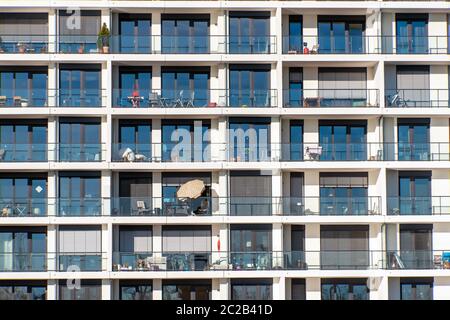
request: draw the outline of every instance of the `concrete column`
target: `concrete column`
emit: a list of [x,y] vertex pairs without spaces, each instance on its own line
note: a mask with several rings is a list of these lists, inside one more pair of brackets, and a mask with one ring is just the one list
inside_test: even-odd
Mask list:
[[153,119],[152,122],[152,131],[151,135],[152,147],[152,152],[153,160],[156,161],[161,161],[162,159],[162,136],[161,119]]
[[152,35],[153,41],[152,40],[153,51],[156,53],[161,53],[161,11],[155,11],[157,10],[153,11],[152,12],[152,22],[151,20],[152,25],[151,27],[152,31]]
[[321,279],[319,278],[306,278],[305,281],[306,296],[306,300],[321,300]]
[[304,15],[303,16],[303,42],[307,42],[307,47],[311,50],[314,46],[318,44],[317,29],[317,15],[315,14],[306,14]]
[[153,172],[152,175],[152,188],[153,208],[162,210],[162,176],[161,172]]
[[47,300],[58,300],[58,294],[57,296],[58,288],[58,280],[53,279],[49,279],[47,282],[47,291],[46,296],[47,294]]
[[107,114],[107,115],[102,117],[101,120],[101,160],[107,162],[111,161],[112,152],[111,151],[112,142],[111,138],[112,132],[112,119],[111,114]]
[[103,64],[105,68],[102,68],[102,106],[103,106],[109,109],[112,107],[112,101],[111,97],[113,97],[113,87],[112,89],[113,81],[113,70],[112,63],[109,59],[107,62]]
[[111,195],[112,179],[112,175],[111,171],[107,170],[103,170],[101,173],[101,206],[102,210],[101,210],[100,214],[104,216],[108,216],[111,215],[111,202],[112,200]]
[[282,178],[282,174],[281,170],[272,170],[272,201],[271,199],[272,207],[272,214],[275,215],[281,215],[282,213],[283,205],[283,201],[282,197],[283,193]]
[[58,80],[58,64],[53,62],[50,62],[48,66],[48,70],[47,81],[48,81],[47,88],[48,86],[47,95],[47,106],[50,107],[54,107],[57,105],[58,97],[58,91],[57,93],[58,84],[57,86]]
[[[282,152],[281,135],[281,119],[278,117],[272,117],[271,119],[270,134],[270,141],[271,145],[269,146],[270,150],[270,158],[267,160],[273,161],[277,161],[281,159]],[[263,156],[260,153],[259,157]]]
[[438,13],[429,13],[428,30],[428,34],[430,35],[428,40],[429,52],[433,54],[447,54],[447,41],[448,43],[447,34],[447,12],[440,12]]
[[113,257],[113,231],[112,224],[110,223],[108,224],[102,224],[102,230],[101,237],[102,245],[101,243],[102,253],[102,270],[108,271],[110,272],[112,271]]
[[56,38],[57,32],[57,17],[58,17],[56,9],[50,9],[48,15],[48,36],[49,34],[48,41],[49,41],[48,46],[48,52],[51,53],[55,53],[57,48],[57,36]]
[[156,93],[161,94],[162,83],[161,82],[161,65],[159,64],[155,64],[153,65],[152,66],[152,79],[151,81],[152,91]]
[[57,202],[58,194],[57,189],[58,183],[57,181],[58,177],[55,171],[49,171],[47,177],[47,196],[48,200],[47,207],[47,216],[52,217],[56,216],[58,213]]
[[57,250],[58,252],[57,243],[58,233],[56,225],[48,225],[47,230],[47,270],[51,272],[57,270]]
[[153,291],[152,289],[153,296],[153,300],[162,300],[162,280],[160,279],[154,279],[153,282]]
[[320,175],[319,171],[313,170],[309,170],[304,172],[304,193],[305,197],[304,210],[306,215],[312,215],[310,214],[319,215],[320,213],[320,203],[319,199],[320,191],[320,184],[319,186]]
[[273,279],[273,300],[286,300],[286,278],[283,276],[279,277],[277,277]]
[[450,300],[450,277],[436,277],[434,278],[433,291],[433,300]]
[[112,288],[111,284],[111,280],[107,279],[102,279],[102,288],[101,299],[104,300],[111,300],[112,294],[111,290]]
[[320,224],[306,223],[305,226],[305,259],[309,270],[310,269],[316,269],[320,268]]
[[156,257],[161,257],[162,255],[162,225],[153,225],[152,229],[153,237],[153,255]]
[[272,236],[272,250],[273,254],[272,259],[272,263],[274,268],[279,267],[283,267],[283,249],[284,251],[283,244],[283,224],[281,223],[274,223],[273,225]]
[[[431,107],[449,107],[449,96],[448,92],[449,84],[448,65],[430,65],[430,83],[429,85],[430,89],[430,93]],[[445,136],[448,137],[448,135]]]
[[222,171],[219,171],[219,183],[218,188],[216,191],[219,198],[219,213],[222,215],[228,215],[229,213],[229,209],[228,205],[229,201],[228,184],[229,178],[228,171],[224,170],[220,170]]

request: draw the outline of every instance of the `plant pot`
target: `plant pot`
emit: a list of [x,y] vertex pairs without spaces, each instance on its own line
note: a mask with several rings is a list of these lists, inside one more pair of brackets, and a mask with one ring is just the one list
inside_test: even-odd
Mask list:
[[23,47],[19,47],[19,53],[25,53],[25,48]]
[[84,53],[84,48],[80,47],[79,49],[78,47],[78,53],[80,54]]
[[102,47],[103,53],[109,53],[109,46],[104,46]]

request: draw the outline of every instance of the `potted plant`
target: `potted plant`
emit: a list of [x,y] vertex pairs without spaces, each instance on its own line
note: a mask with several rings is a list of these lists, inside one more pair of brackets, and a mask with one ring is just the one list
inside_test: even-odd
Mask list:
[[109,29],[106,24],[104,22],[98,36],[98,43],[97,43],[100,50],[104,53],[108,53],[109,51],[109,43],[110,33]]

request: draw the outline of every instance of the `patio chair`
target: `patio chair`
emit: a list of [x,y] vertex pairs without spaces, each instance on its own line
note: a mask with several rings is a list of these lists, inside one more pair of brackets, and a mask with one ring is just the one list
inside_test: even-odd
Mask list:
[[13,103],[15,107],[21,106],[21,102],[22,100],[21,96],[14,96],[13,99]]
[[149,94],[149,103],[150,107],[161,107],[161,101],[159,95],[157,93],[153,93],[153,92]]
[[147,214],[151,213],[151,209],[146,207],[146,205],[145,201],[139,200],[136,202],[137,214],[138,215],[149,215]]
[[184,107],[183,100],[183,96],[184,90],[180,90],[178,97],[177,97],[172,106],[173,107],[178,107],[182,108]]
[[5,96],[0,96],[0,107],[1,107],[5,106],[7,101],[7,97]]
[[306,155],[310,158],[308,159],[317,160],[320,158],[320,157],[322,153],[322,146],[317,146],[319,147],[306,147],[305,150]]
[[319,49],[319,44],[315,44],[310,51],[311,54],[317,54]]

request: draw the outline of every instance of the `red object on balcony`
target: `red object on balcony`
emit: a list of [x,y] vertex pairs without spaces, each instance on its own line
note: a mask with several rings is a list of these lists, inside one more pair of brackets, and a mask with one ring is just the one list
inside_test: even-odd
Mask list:
[[207,106],[210,107],[216,107],[217,105],[217,103],[215,102],[209,102]]

